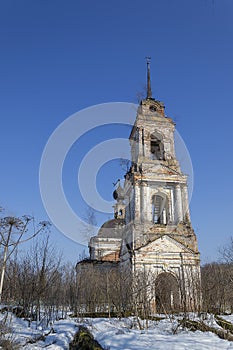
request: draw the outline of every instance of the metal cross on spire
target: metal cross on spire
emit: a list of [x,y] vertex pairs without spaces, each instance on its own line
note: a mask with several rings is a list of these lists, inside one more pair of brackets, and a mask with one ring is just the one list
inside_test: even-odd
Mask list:
[[145,98],[149,99],[153,98],[152,97],[151,82],[150,77],[150,67],[151,57],[147,56],[146,58],[147,64],[147,97]]

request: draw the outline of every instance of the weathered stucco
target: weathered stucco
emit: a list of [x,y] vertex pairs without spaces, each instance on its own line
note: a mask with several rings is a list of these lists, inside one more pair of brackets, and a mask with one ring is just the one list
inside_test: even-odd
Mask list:
[[[187,176],[183,174],[175,154],[174,139],[175,124],[171,119],[165,116],[163,104],[151,98],[147,98],[141,102],[130,137],[132,166],[125,176],[124,189],[119,185],[113,195],[116,200],[115,211],[115,220],[121,220],[118,226],[115,221],[113,227],[103,225],[98,235],[92,238],[89,245],[92,259],[103,261],[115,261],[120,268],[129,270],[134,274],[143,270],[154,276],[153,282],[161,273],[165,276],[172,275],[175,279],[179,288],[179,295],[177,300],[188,309],[197,309],[200,305],[200,260],[195,233],[191,225],[189,209],[187,183]],[[156,311],[156,296],[152,303]]]

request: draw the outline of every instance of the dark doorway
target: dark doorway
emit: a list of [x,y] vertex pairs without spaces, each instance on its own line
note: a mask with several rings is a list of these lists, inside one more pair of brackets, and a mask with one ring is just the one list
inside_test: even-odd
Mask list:
[[156,312],[159,313],[169,313],[179,311],[180,307],[180,301],[179,286],[176,278],[170,273],[163,272],[156,278],[155,285],[155,292]]

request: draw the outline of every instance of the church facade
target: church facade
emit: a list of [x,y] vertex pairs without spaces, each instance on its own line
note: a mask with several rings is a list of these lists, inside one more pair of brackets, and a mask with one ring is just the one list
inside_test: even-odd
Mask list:
[[[188,310],[198,310],[201,304],[200,287],[200,257],[198,249],[196,236],[191,224],[189,209],[187,177],[182,171],[175,154],[174,135],[175,125],[171,118],[165,115],[164,104],[152,97],[150,77],[150,63],[147,61],[147,97],[141,101],[138,109],[135,122],[132,128],[129,140],[131,148],[131,166],[125,175],[125,179],[123,188],[119,182],[113,195],[116,202],[114,208],[114,219],[108,221],[102,225],[97,236],[91,238],[89,243],[90,257],[90,262],[97,266],[110,265],[131,273],[132,279],[140,273],[146,273],[150,282],[149,291],[151,307],[154,311],[163,311],[163,308],[177,310],[184,306]],[[77,265],[79,270],[83,264],[82,263]]]

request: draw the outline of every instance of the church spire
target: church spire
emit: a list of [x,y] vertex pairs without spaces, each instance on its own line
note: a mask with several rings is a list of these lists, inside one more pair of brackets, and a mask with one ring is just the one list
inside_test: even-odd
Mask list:
[[146,57],[147,63],[147,97],[145,98],[149,99],[153,98],[152,97],[151,82],[150,77],[150,63],[151,57]]

